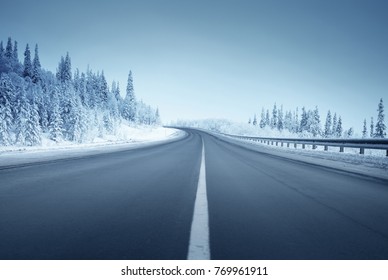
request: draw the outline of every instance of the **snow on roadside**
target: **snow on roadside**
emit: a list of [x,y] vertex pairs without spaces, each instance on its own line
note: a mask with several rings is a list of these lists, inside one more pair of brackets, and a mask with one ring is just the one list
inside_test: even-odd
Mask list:
[[228,140],[244,146],[250,149],[287,158],[312,164],[319,165],[340,170],[364,175],[382,179],[388,180],[388,158],[385,154],[385,151],[366,150],[364,155],[359,154],[359,149],[345,148],[345,153],[340,153],[338,148],[333,147],[326,151],[319,147],[315,150],[312,149],[311,145],[306,145],[306,150],[299,147],[296,150],[292,145],[288,148],[279,146],[265,144],[249,140],[244,140],[224,135],[216,134],[217,136],[227,138]]
[[59,143],[50,140],[44,137],[42,140],[42,145],[29,147],[22,146],[12,146],[0,147],[0,167],[1,167],[60,159],[65,158],[69,158],[115,151],[126,149],[132,149],[164,142],[183,137],[186,134],[180,130],[170,128],[150,126],[143,126],[131,127],[123,125],[115,136],[109,134],[103,138],[95,138],[91,143],[76,143],[67,141],[63,141]]

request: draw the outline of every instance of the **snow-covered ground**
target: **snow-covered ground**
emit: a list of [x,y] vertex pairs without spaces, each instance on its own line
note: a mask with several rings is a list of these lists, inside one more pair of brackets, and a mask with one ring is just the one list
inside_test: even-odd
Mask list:
[[47,161],[65,158],[69,158],[121,150],[126,149],[137,148],[167,141],[183,137],[185,134],[183,131],[170,128],[151,126],[144,126],[130,127],[123,124],[115,136],[109,134],[103,138],[95,138],[92,142],[79,144],[73,142],[63,141],[59,143],[52,141],[45,137],[43,137],[41,146],[24,147],[18,146],[12,146],[0,147],[0,167],[31,163],[36,162]]
[[243,140],[218,134],[219,137],[225,137],[230,141],[235,142],[248,148],[275,155],[311,164],[324,166],[330,168],[341,170],[383,179],[388,179],[388,158],[385,154],[386,150],[366,150],[364,155],[359,154],[359,149],[345,148],[345,152],[340,153],[338,147],[329,147],[329,151],[324,151],[322,146],[316,149],[312,149],[311,145],[306,145],[305,150],[300,147],[296,149],[291,145],[288,149],[286,146],[282,147],[281,146],[269,145],[249,140]]

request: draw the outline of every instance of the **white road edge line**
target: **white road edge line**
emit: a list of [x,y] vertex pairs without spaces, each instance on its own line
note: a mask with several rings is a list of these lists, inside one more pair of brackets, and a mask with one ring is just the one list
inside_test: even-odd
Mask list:
[[199,177],[197,190],[192,223],[190,237],[188,254],[187,259],[190,260],[210,260],[209,230],[208,202],[207,199],[205,161],[205,148],[204,143],[202,138],[202,156]]

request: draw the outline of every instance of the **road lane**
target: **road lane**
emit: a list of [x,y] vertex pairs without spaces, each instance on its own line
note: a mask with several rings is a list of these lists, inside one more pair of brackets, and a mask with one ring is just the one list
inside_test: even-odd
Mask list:
[[364,177],[277,157],[240,147],[207,135],[205,138],[210,232],[211,255],[213,259],[388,259],[388,193],[387,182]]
[[0,259],[186,259],[187,250],[202,148],[202,141],[198,135],[191,134],[186,138],[172,143],[134,150],[111,153],[97,156],[10,169],[0,170]]

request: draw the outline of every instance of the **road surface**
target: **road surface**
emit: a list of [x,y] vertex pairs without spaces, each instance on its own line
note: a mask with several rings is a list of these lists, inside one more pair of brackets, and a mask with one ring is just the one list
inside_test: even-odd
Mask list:
[[[388,259],[388,182],[283,158],[259,151],[253,151],[200,131],[187,129],[187,137],[173,142],[132,150],[0,169],[0,259],[186,259],[193,241],[191,231],[197,207],[196,199],[201,167],[204,161],[206,168],[205,185],[207,204],[202,210],[208,212],[203,234],[208,240],[211,259]],[[205,156],[202,161],[202,148]]]

